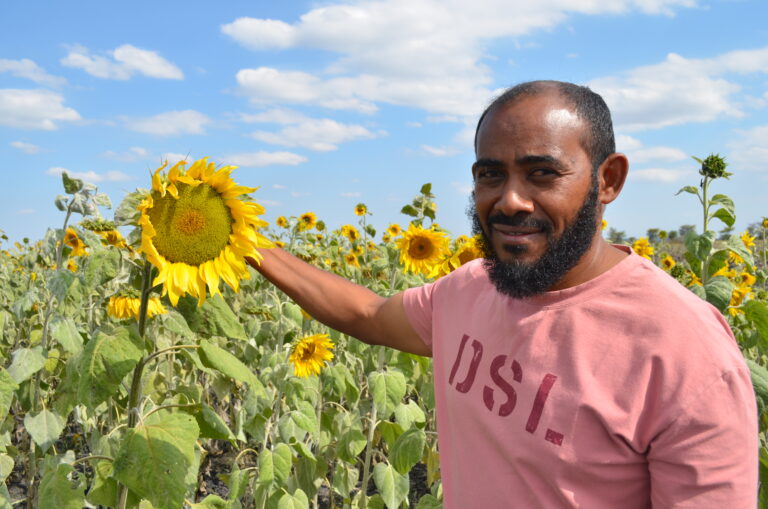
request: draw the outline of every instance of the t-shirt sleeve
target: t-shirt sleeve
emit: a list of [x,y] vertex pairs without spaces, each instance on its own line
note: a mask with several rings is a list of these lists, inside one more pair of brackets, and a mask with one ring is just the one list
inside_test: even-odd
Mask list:
[[410,288],[404,292],[403,303],[406,315],[411,325],[427,346],[432,347],[432,326],[434,282],[420,287]]
[[758,439],[756,404],[748,369],[725,372],[682,408],[676,420],[652,441],[648,455],[651,484],[651,499],[653,508],[683,508],[726,507],[730,509],[755,509],[757,502],[758,467]]

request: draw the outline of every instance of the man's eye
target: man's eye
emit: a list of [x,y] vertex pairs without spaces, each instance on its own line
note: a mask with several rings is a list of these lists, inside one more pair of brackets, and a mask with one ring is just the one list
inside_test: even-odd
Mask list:
[[501,171],[494,169],[485,169],[477,170],[476,177],[477,180],[484,179],[490,179],[497,178],[501,176]]
[[546,168],[538,168],[530,172],[530,175],[534,177],[544,177],[553,176],[557,174],[558,173],[554,170]]

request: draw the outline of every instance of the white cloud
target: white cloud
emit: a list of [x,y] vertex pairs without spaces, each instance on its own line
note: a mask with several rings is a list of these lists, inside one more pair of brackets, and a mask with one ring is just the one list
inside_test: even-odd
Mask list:
[[17,215],[28,215],[33,214],[37,211],[34,209],[27,208],[25,209],[21,209],[16,212]]
[[35,154],[41,152],[42,148],[38,146],[31,143],[19,141],[13,141],[9,145],[27,154]]
[[271,186],[275,189],[286,189],[287,186],[280,184],[274,184]]
[[140,147],[130,147],[127,151],[121,152],[107,151],[102,154],[103,157],[113,160],[123,162],[134,162],[146,159],[150,157],[150,153],[147,149]]
[[0,73],[7,72],[15,76],[31,80],[40,84],[55,87],[63,86],[67,82],[64,78],[52,75],[48,73],[33,61],[28,59],[14,60],[0,59]]
[[0,124],[16,128],[31,129],[54,130],[58,128],[57,121],[75,121],[81,118],[76,110],[63,106],[64,99],[61,94],[46,90],[0,89]]
[[681,150],[673,147],[661,146],[645,147],[641,141],[633,137],[625,135],[617,135],[616,140],[617,150],[626,154],[631,164],[635,163],[640,164],[646,163],[651,161],[668,162],[677,162],[688,158],[687,154]]
[[151,117],[140,119],[130,119],[125,121],[125,124],[128,129],[143,133],[161,136],[170,136],[184,134],[205,134],[204,126],[210,122],[209,117],[199,112],[192,110],[184,110],[182,111],[172,111],[161,113]]
[[374,134],[363,126],[352,124],[343,124],[330,119],[308,119],[297,124],[289,125],[277,132],[256,131],[249,135],[253,138],[267,143],[291,147],[302,147],[317,151],[329,151],[336,150],[341,143],[358,139],[370,139],[375,138],[383,133]]
[[255,114],[241,114],[240,118],[243,122],[250,123],[268,123],[285,124],[298,123],[307,120],[307,118],[304,114],[294,110],[278,108],[274,108]]
[[47,175],[56,176],[60,176],[63,172],[67,173],[69,177],[83,180],[91,183],[125,181],[132,180],[131,176],[119,171],[110,171],[103,173],[97,173],[93,171],[81,172],[74,172],[62,167],[51,167],[46,172]]
[[693,170],[656,168],[648,168],[650,169],[634,170],[630,170],[628,177],[632,179],[648,181],[655,181],[669,183],[677,181],[694,173]]
[[434,147],[427,145],[421,145],[421,149],[428,154],[433,156],[440,157],[455,155],[458,151],[457,149],[450,147]]
[[225,156],[221,159],[224,164],[246,167],[261,167],[273,165],[290,165],[294,166],[306,162],[307,158],[297,154],[289,152],[270,152],[258,151],[260,152],[241,153]]
[[163,58],[156,52],[139,48],[128,44],[125,44],[109,52],[107,57],[99,55],[93,55],[87,48],[78,45],[71,48],[67,56],[61,59],[61,64],[70,67],[79,68],[96,77],[105,79],[126,80],[138,73],[149,77],[161,79],[183,79],[183,72],[172,63]]
[[524,36],[536,30],[552,29],[574,14],[625,13],[638,10],[650,14],[672,14],[677,7],[694,7],[695,0],[608,0],[604,1],[562,0],[543,0],[535,2],[510,2],[506,0],[479,0],[472,2],[457,0],[381,0],[350,3],[344,2],[316,7],[306,12],[294,23],[277,20],[242,17],[222,26],[222,32],[244,46],[254,50],[304,47],[337,54],[338,58],[323,70],[323,77],[297,71],[264,67],[241,70],[236,77],[241,89],[253,102],[314,104],[333,108],[373,112],[379,102],[419,108],[437,114],[477,116],[493,93],[488,87],[492,79],[490,67],[483,65],[489,40]]
[[768,47],[758,49],[733,51],[705,59],[691,59],[672,53],[661,63],[635,68],[615,76],[600,77],[591,81],[587,84],[603,96],[613,112],[615,124],[625,131],[636,131],[694,122],[709,122],[724,116],[739,117],[744,115],[744,105],[739,103],[733,96],[742,89],[738,84],[725,78],[733,74],[758,73],[768,74]]
[[740,170],[768,172],[768,125],[761,125],[745,131],[737,131],[739,137],[729,142],[728,146],[730,150],[730,154],[728,158],[731,168]]

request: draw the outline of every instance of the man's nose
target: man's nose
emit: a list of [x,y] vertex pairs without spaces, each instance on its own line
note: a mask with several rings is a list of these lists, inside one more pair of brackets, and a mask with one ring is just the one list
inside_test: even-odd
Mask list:
[[505,185],[499,198],[494,208],[505,215],[511,217],[518,213],[533,213],[534,209],[534,205],[533,201],[522,186],[517,183],[510,181]]

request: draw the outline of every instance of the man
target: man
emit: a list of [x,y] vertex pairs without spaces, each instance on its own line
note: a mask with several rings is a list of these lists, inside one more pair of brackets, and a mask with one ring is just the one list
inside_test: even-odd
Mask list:
[[615,152],[610,114],[603,100],[587,88],[560,82],[531,82],[510,89],[490,105],[477,124],[473,223],[484,240],[485,258],[468,264],[437,282],[386,298],[305,264],[280,250],[262,251],[265,257],[258,269],[319,320],[362,341],[433,357],[438,437],[446,509],[513,507],[540,508],[755,507],[757,480],[757,428],[756,405],[748,371],[730,330],[719,312],[630,249],[605,243],[599,228],[604,207],[619,195],[629,170],[626,156]]

